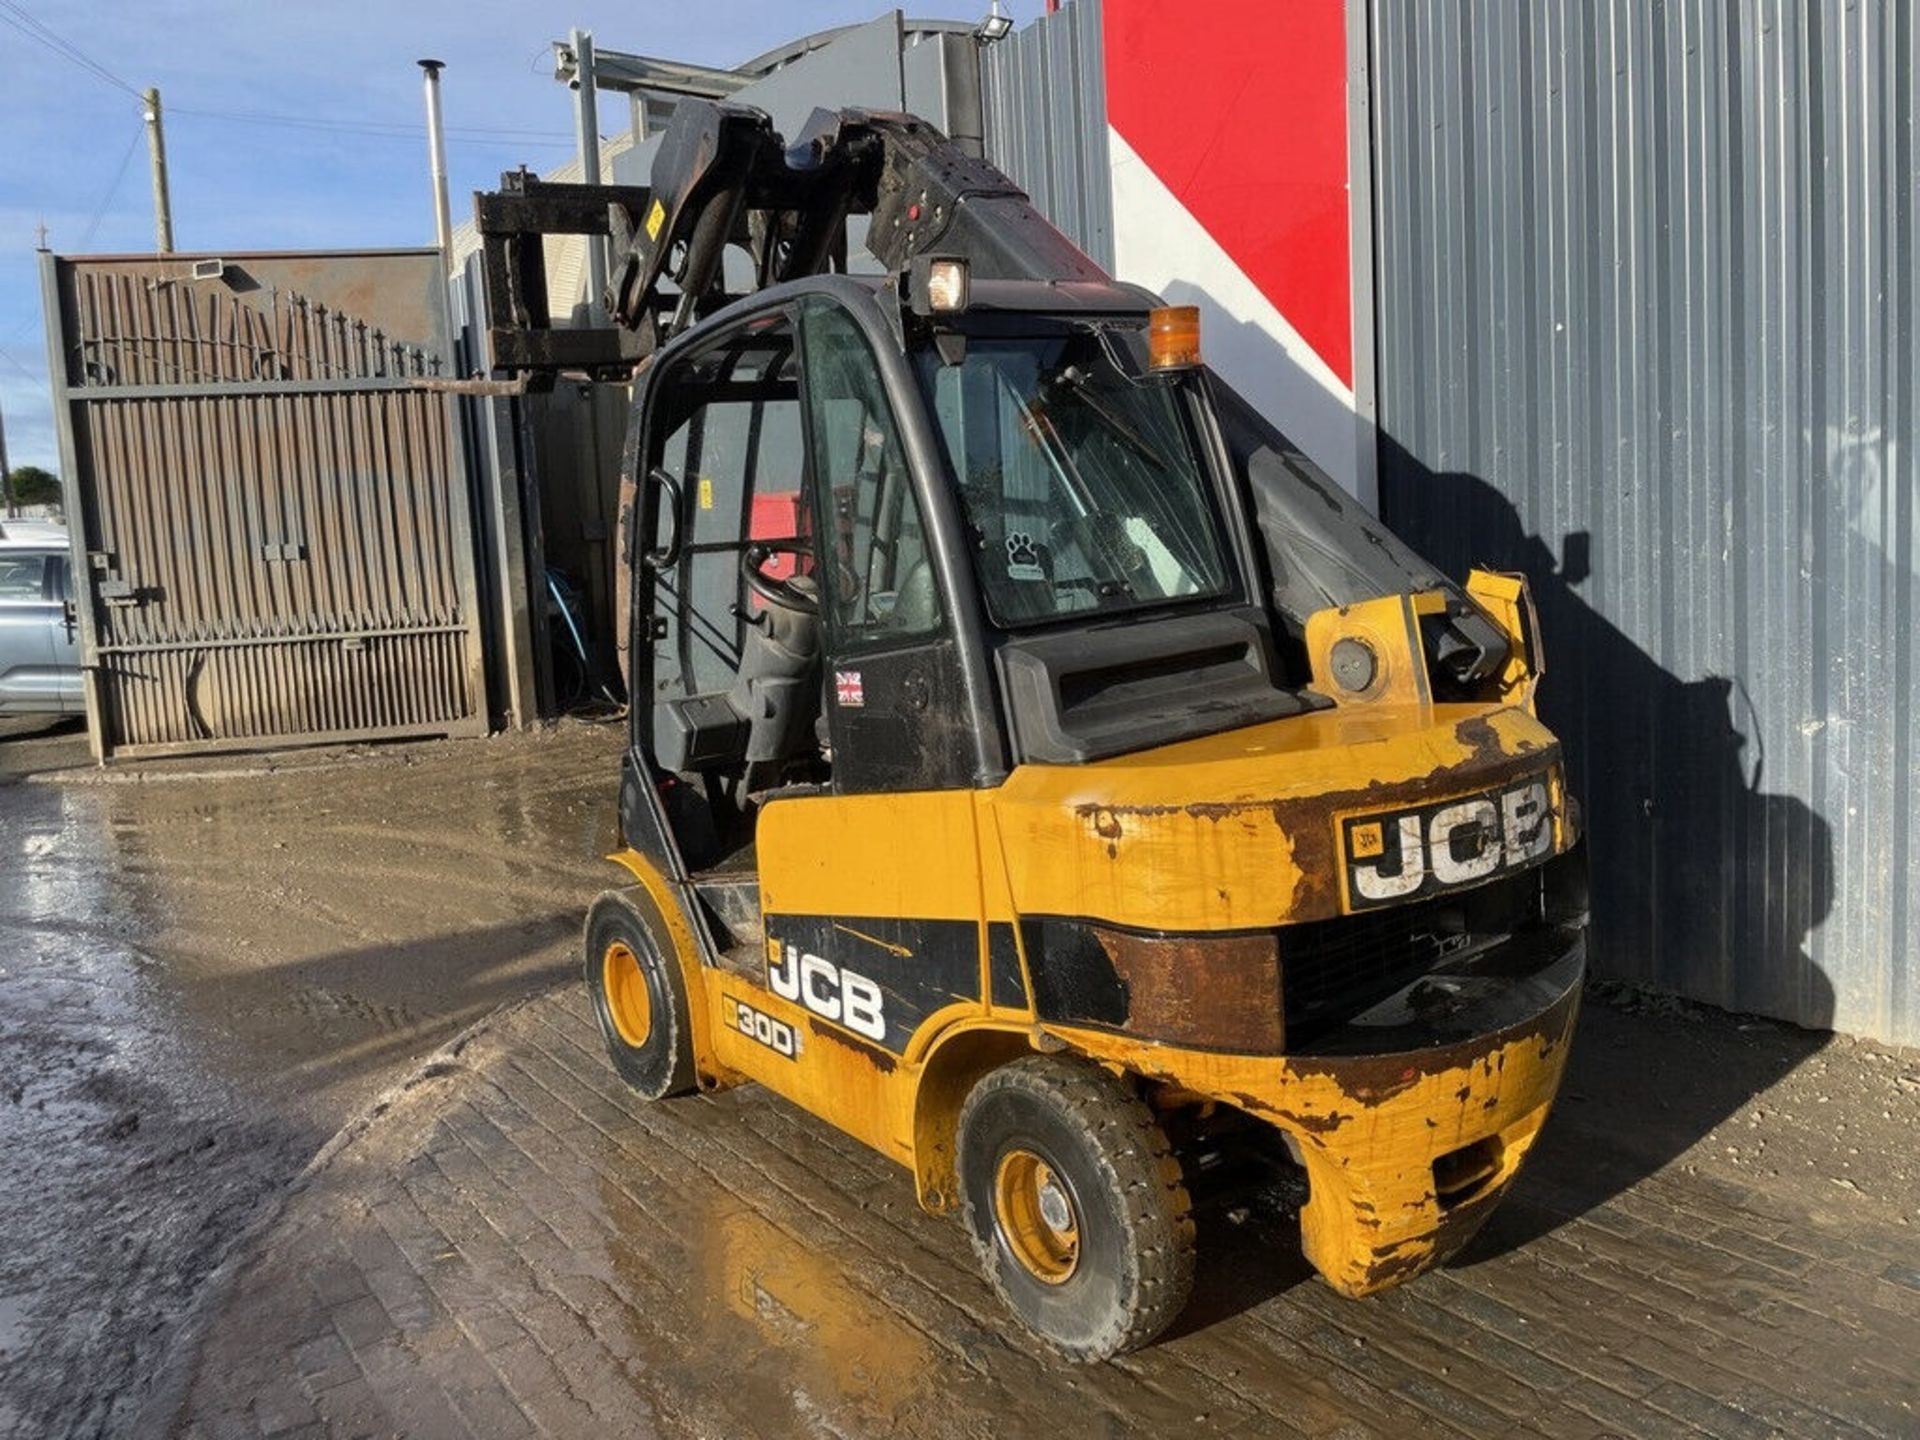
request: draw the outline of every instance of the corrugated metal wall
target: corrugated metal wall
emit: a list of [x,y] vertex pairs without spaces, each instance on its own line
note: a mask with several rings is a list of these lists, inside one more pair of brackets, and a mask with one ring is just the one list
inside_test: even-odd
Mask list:
[[447,398],[419,385],[446,372],[449,346],[437,251],[235,257],[195,279],[192,256],[45,259],[51,359],[75,542],[90,724],[100,757],[423,733],[479,733],[485,724],[467,498],[452,445]]
[[1372,15],[1382,496],[1387,520],[1439,562],[1526,569],[1540,594],[1548,643],[1547,716],[1569,743],[1590,818],[1601,970],[1728,1006],[1910,1043],[1920,1042],[1915,976],[1915,531],[1916,290],[1915,6],[1895,0],[1554,0],[1526,5],[1375,3]]
[[1072,0],[1053,15],[1045,16],[982,50],[986,156],[1026,190],[1038,208],[1073,241],[1110,272],[1114,264],[1112,194],[1107,128],[1100,0]]

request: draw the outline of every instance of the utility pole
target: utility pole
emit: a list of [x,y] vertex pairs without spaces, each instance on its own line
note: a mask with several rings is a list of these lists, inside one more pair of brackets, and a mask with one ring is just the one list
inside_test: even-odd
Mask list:
[[4,499],[5,508],[8,518],[17,518],[19,508],[14,492],[6,451],[5,440],[4,415],[0,413],[0,498]]
[[451,265],[450,240],[450,213],[440,89],[440,74],[445,62],[429,58],[417,62],[422,71],[427,122],[430,166],[435,210],[436,241],[442,253],[443,265]]
[[151,161],[155,220],[156,248],[163,255],[174,250],[163,123],[160,94],[157,88],[148,88],[144,94],[145,113]]

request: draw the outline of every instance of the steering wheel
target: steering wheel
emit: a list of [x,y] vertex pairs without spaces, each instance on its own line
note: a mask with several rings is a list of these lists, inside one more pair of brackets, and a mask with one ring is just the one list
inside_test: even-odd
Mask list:
[[819,611],[818,588],[812,577],[798,572],[785,579],[773,579],[763,573],[763,568],[770,559],[780,555],[811,558],[814,552],[811,541],[798,537],[790,539],[752,540],[742,549],[740,567],[743,580],[749,589],[767,603],[808,615],[817,615]]

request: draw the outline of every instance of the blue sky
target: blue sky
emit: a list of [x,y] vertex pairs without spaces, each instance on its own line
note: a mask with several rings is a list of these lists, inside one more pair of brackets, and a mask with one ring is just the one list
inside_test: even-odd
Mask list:
[[[135,93],[156,84],[165,108],[176,248],[186,250],[313,248],[433,243],[417,58],[442,58],[452,206],[456,223],[471,211],[467,195],[520,163],[545,170],[571,155],[571,96],[552,78],[550,42],[578,24],[606,48],[721,65],[732,65],[807,32],[886,14],[885,0],[635,0],[536,7],[510,0],[333,0],[321,4],[233,0],[0,0],[0,400],[11,462],[57,468],[40,307],[35,227],[45,222],[49,248],[62,253],[139,252],[153,247],[151,196],[139,103],[126,89],[27,36],[31,16]],[[987,12],[987,0],[926,0],[907,9],[913,16],[974,18]],[[626,106],[608,94],[600,106],[603,132],[625,126]],[[1024,22],[1041,7],[1034,1],[1007,7]],[[248,116],[289,117],[303,124],[266,123]]]

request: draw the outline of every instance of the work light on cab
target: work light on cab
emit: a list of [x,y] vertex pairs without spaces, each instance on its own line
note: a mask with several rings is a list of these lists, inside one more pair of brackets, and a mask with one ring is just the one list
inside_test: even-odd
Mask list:
[[913,260],[907,273],[910,308],[918,315],[947,314],[965,311],[970,301],[969,262],[955,258],[936,258],[921,256]]
[[969,288],[969,277],[967,264],[959,259],[935,260],[929,267],[928,284],[928,298],[932,309],[936,311],[958,311],[966,308]]

